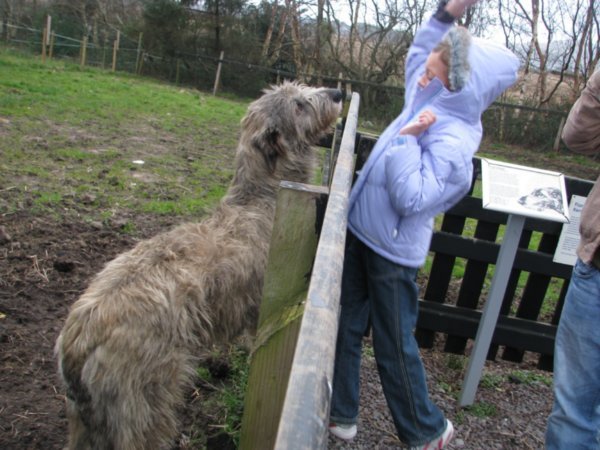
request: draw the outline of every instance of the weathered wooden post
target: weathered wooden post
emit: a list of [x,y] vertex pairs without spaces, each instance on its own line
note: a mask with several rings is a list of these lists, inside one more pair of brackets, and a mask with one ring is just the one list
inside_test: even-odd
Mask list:
[[112,66],[112,70],[114,73],[116,69],[117,59],[117,53],[119,49],[120,41],[120,31],[117,31],[117,35],[115,40],[113,44],[113,51]]
[[85,66],[86,62],[87,49],[88,37],[84,36],[81,42],[80,61],[80,67],[82,70]]
[[138,43],[136,57],[135,73],[138,74],[141,72],[142,49],[142,44],[143,32],[140,32],[139,35],[138,39]]
[[560,146],[562,131],[564,127],[566,120],[566,116],[561,117],[561,118],[557,134],[554,142],[553,149],[556,153],[560,150]]
[[258,327],[245,398],[245,402],[240,449],[264,450],[273,448],[279,422],[298,333],[307,292],[310,272],[318,239],[317,221],[319,203],[323,203],[328,188],[283,182],[278,196],[277,207],[266,273]]
[[293,361],[275,445],[276,449],[285,450],[326,448],[327,440],[330,401],[338,324],[342,272],[346,235],[348,200],[354,172],[354,150],[360,98],[358,93],[353,93],[331,184],[328,202],[312,272],[309,289]]
[[224,57],[224,51],[221,51],[220,54],[217,69],[214,86],[213,89],[213,95],[216,95],[220,82],[221,71],[223,59]]
[[47,49],[50,43],[51,25],[51,16],[47,14],[46,21],[46,25],[43,30],[42,37],[42,62],[45,63],[47,54]]
[[[354,94],[351,103],[330,188],[283,183],[279,196],[260,313],[259,324],[246,393],[240,450],[299,449],[325,448],[327,429],[339,306],[339,298],[346,231],[347,204],[354,166],[354,150],[359,100],[358,94]],[[329,198],[316,254],[318,205],[327,191]]]
[[48,55],[49,59],[52,59],[53,55],[53,51],[55,40],[55,35],[54,31],[52,31],[50,37],[50,42],[48,51]]
[[44,27],[42,33],[42,51],[41,55],[42,63],[45,63],[46,61],[46,43],[47,29],[48,28]]

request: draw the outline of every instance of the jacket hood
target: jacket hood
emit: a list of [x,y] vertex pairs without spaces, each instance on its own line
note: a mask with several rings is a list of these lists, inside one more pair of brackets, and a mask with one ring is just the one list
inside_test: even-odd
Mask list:
[[451,29],[445,36],[444,41],[448,43],[450,47],[448,74],[448,78],[450,90],[454,92],[462,89],[468,83],[470,76],[470,71],[469,53],[471,45],[471,36],[467,29],[463,27],[457,26]]
[[[493,42],[472,37],[468,46],[468,62],[461,62],[460,56],[450,64],[449,73],[450,83],[458,83],[456,91],[445,89],[436,102],[439,107],[471,123],[478,122],[483,112],[510,86],[516,81],[520,64],[518,58],[506,48]],[[446,38],[457,39],[465,39],[462,33],[454,30],[461,27],[456,27],[449,31]],[[460,43],[458,49],[464,49],[464,45]],[[459,84],[464,84],[461,89]]]

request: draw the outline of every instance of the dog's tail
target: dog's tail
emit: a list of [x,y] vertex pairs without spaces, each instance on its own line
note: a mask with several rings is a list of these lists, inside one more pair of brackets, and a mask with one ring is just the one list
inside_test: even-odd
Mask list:
[[59,373],[62,379],[66,389],[66,413],[69,429],[69,439],[68,450],[93,450],[106,449],[110,448],[110,444],[102,439],[98,439],[95,435],[99,430],[98,426],[92,423],[94,418],[91,396],[82,381],[81,372],[82,365],[76,363],[77,359],[63,347],[64,329],[56,342],[55,352],[57,356]]

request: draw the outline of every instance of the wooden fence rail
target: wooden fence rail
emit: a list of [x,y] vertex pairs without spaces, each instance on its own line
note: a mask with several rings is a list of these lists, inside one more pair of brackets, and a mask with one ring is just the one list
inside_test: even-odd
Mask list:
[[[282,184],[268,266],[256,348],[251,366],[242,427],[240,449],[313,449],[326,447],[329,407],[337,330],[349,190],[356,170],[360,169],[377,140],[377,136],[357,133],[359,96],[354,92],[341,138],[339,129],[323,173],[330,188]],[[461,354],[468,352],[468,341],[475,339],[487,296],[487,283],[498,259],[501,236],[509,216],[504,213],[483,209],[481,198],[474,194],[481,177],[481,160],[473,158],[474,172],[471,190],[459,203],[443,215],[439,229],[434,233],[430,249],[432,261],[420,306],[416,335],[421,347],[432,347],[436,338],[445,337],[444,351]],[[502,345],[502,359],[521,362],[526,351],[537,353],[539,368],[551,370],[555,333],[572,270],[570,266],[552,262],[563,224],[537,219],[526,218],[488,355],[493,360]],[[566,177],[567,197],[569,201],[573,195],[587,196],[594,182]],[[463,276],[455,276],[457,264],[464,265]],[[328,196],[325,214],[319,211]],[[559,293],[550,294],[550,288],[558,286]],[[554,304],[548,305],[548,297],[554,297]],[[316,224],[324,216],[321,228]]]
[[[444,351],[459,354],[465,353],[469,339],[474,339],[481,316],[481,308],[486,299],[490,271],[494,268],[500,247],[498,241],[502,227],[507,224],[508,214],[484,209],[480,198],[473,195],[473,189],[480,179],[481,160],[474,157],[474,176],[470,193],[444,215],[440,229],[434,233],[430,248],[433,258],[420,308],[416,335],[421,347],[432,348],[435,338],[445,337]],[[572,271],[572,266],[552,262],[562,228],[562,223],[527,218],[504,298],[488,357],[494,360],[500,346],[505,346],[501,358],[521,363],[525,350],[539,354],[538,367],[551,371],[556,329]],[[593,185],[592,181],[565,177],[568,201],[574,195],[587,196]],[[357,140],[359,165],[366,158],[376,141],[376,136],[358,135]],[[551,283],[561,287],[556,304],[548,305]],[[464,275],[460,279],[452,275],[459,262],[464,265]],[[539,239],[536,248],[529,248]],[[474,226],[474,232],[466,231]],[[551,307],[551,313],[543,311]]]
[[[341,277],[344,255],[348,198],[354,172],[354,148],[360,98],[355,92],[352,96],[341,140],[334,139],[335,150],[330,153],[324,172],[328,174],[333,167],[329,188],[283,183],[279,194],[261,307],[255,349],[253,353],[245,401],[240,448],[261,450],[276,449],[288,450],[326,448],[329,408],[341,285]],[[326,195],[327,206],[323,215],[319,210]]]

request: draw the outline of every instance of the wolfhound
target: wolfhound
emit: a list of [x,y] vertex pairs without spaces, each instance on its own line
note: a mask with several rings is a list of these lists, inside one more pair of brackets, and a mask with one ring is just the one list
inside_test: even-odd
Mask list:
[[177,410],[183,403],[184,389],[191,383],[200,352],[214,344],[228,342],[245,331],[253,331],[256,325],[278,188],[281,180],[308,182],[312,175],[315,159],[313,144],[326,133],[340,113],[342,96],[341,91],[287,82],[264,91],[264,95],[250,105],[244,118],[235,161],[235,173],[228,191],[211,216],[199,223],[184,224],[137,245],[107,264],[72,307],[56,343],[59,371],[66,388],[66,408],[69,425],[69,450],[148,450],[170,448],[178,431]]

